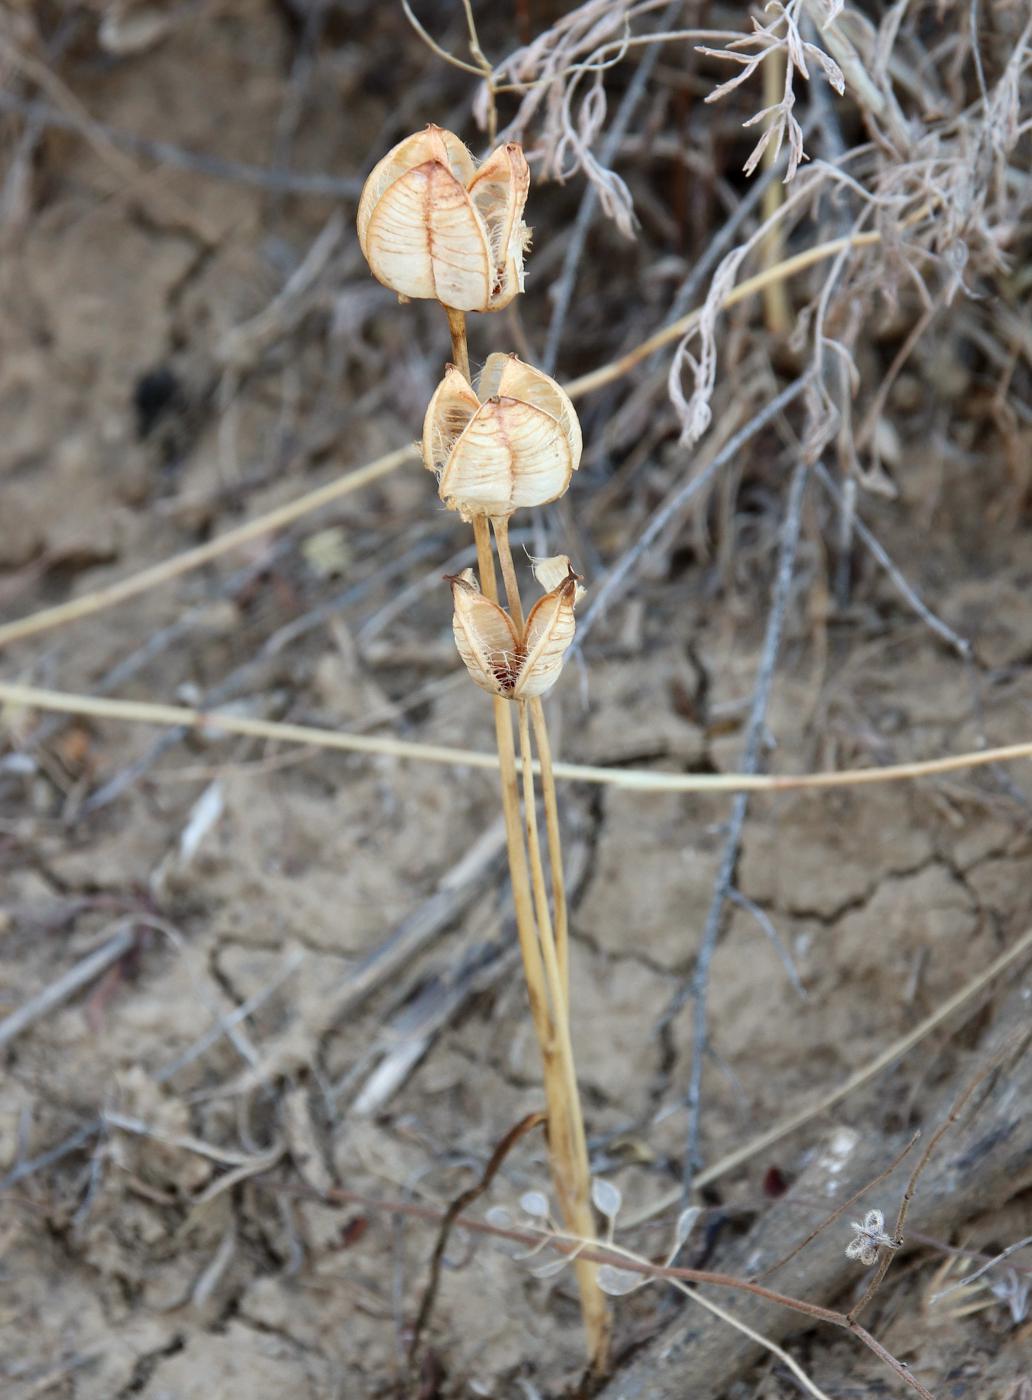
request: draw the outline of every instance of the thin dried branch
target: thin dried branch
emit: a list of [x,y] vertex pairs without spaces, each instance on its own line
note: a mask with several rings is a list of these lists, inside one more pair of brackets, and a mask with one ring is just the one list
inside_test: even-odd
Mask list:
[[540,1110],[527,1115],[509,1129],[496,1145],[478,1180],[469,1188],[454,1198],[442,1216],[437,1238],[431,1258],[429,1275],[413,1327],[408,1353],[410,1365],[417,1356],[422,1335],[431,1315],[439,1284],[440,1273],[448,1240],[455,1222],[488,1190],[506,1158],[519,1141],[536,1128],[547,1123],[547,1115]]

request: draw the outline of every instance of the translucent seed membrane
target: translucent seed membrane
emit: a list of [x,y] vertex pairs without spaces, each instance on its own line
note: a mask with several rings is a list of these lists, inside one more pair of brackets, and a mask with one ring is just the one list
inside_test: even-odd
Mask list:
[[490,355],[480,378],[477,395],[456,368],[450,367],[434,395],[423,423],[423,453],[425,465],[438,474],[440,498],[468,519],[476,515],[507,517],[518,508],[544,505],[564,494],[581,457],[581,431],[571,404],[557,384],[511,355]]
[[559,678],[566,653],[574,637],[575,627],[576,578],[572,574],[559,587],[538,600],[527,619],[524,636],[525,657],[514,691],[515,699],[529,698],[545,694]]
[[564,491],[571,475],[569,447],[553,418],[530,405],[508,397],[496,397],[483,405],[454,444],[440,481],[440,493],[445,502],[467,514],[509,515],[517,507],[546,504]]
[[452,133],[431,125],[424,130],[407,137],[378,162],[368,177],[363,188],[356,219],[358,235],[363,254],[368,257],[367,231],[372,213],[385,190],[408,171],[429,161],[436,161],[444,166],[464,188],[474,176],[475,168],[472,156],[462,142]]
[[457,649],[472,678],[486,692],[509,699],[520,700],[543,695],[556,683],[575,632],[574,608],[582,590],[566,556],[539,562],[538,569],[550,577],[562,573],[559,583],[534,604],[521,637],[508,614],[481,594],[472,568],[451,579],[454,607],[453,628]]
[[[577,414],[569,397],[556,381],[537,369],[520,361],[515,355],[493,354],[486,363],[481,378],[481,397],[486,398],[491,393],[511,395],[537,407],[557,420],[570,446],[572,470],[576,470],[579,465],[582,449],[582,436]],[[485,387],[485,378],[497,385],[489,390]]]
[[523,227],[521,217],[529,189],[529,170],[521,148],[517,145],[508,145],[495,151],[469,184],[470,196],[483,221],[487,235],[492,270],[491,309],[501,309],[522,289]]
[[503,309],[523,287],[523,257],[530,238],[522,217],[529,188],[529,167],[518,143],[495,150],[479,171],[464,144],[452,133],[431,125],[401,142],[373,168],[362,189],[357,218],[359,241],[375,277],[404,297],[435,299],[455,311],[489,311]]
[[428,406],[424,421],[422,442],[424,466],[439,477],[456,442],[480,406],[479,400],[461,373],[455,366],[449,365]]
[[458,310],[472,310],[486,303],[491,280],[486,231],[465,189],[444,165],[430,160],[398,177],[383,193],[372,212],[366,229],[367,255],[372,272],[383,283],[402,295],[419,298],[435,298]]

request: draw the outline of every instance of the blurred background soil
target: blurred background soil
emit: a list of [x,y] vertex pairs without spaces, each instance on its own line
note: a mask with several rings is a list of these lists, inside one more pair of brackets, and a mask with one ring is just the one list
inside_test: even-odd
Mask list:
[[[435,1235],[433,1225],[304,1197],[327,1187],[441,1205],[472,1183],[507,1128],[540,1105],[539,1069],[507,907],[494,775],[7,708],[0,765],[0,1018],[12,1013],[114,934],[129,942],[101,975],[7,1044],[0,1093],[0,1391],[12,1399],[560,1395],[578,1379],[580,1328],[567,1275],[540,1281],[491,1242],[453,1238],[417,1384],[399,1378]],[[145,5],[7,4],[1,32],[0,601],[5,619],[87,592],[185,549],[415,438],[449,345],[437,308],[397,303],[369,277],[353,232],[354,195],[374,159],[430,119],[485,149],[469,110],[477,82],[428,51],[394,5],[217,0]],[[764,744],[764,765],[783,773],[900,762],[1029,738],[1032,727],[1031,447],[1027,165],[1005,268],[975,271],[950,300],[935,291],[938,320],[908,353],[879,410],[881,489],[860,489],[859,514],[935,612],[973,647],[968,662],[914,614],[877,561],[855,541],[842,563],[831,498],[811,485]],[[700,1155],[710,1162],[840,1083],[973,978],[1032,924],[1028,772],[1019,764],[906,784],[753,798],[711,980]],[[413,462],[318,514],[118,607],[5,649],[2,677],[79,693],[228,707],[269,718],[490,749],[489,707],[456,667],[445,586],[468,537]],[[563,786],[573,910],[574,1030],[595,1166],[639,1213],[677,1186],[686,1131],[691,1015],[662,1016],[691,973],[724,847],[731,799]],[[705,499],[658,539],[571,662],[551,709],[566,760],[704,773],[739,769],[778,545],[783,495],[803,424],[788,420],[747,445]],[[701,101],[719,78],[682,44],[666,48],[617,162],[641,221],[631,241],[601,212],[592,225],[555,367],[563,380],[607,362],[666,322],[676,291],[744,192],[742,112]],[[691,466],[665,391],[669,352],[581,405],[588,451],[551,544],[570,551],[591,589]],[[924,1127],[924,1104],[973,1073],[996,1006],[992,987],[846,1100],[707,1188],[707,1267],[769,1210],[837,1125],[874,1137]],[[871,1314],[871,1327],[938,1395],[1026,1400],[1032,1391],[1028,1318],[985,1290],[964,1317],[927,1303],[948,1255],[929,1244],[909,1253]],[[539,359],[565,244],[586,187],[579,174],[532,186],[527,294],[512,311],[472,322],[474,359],[501,347]],[[725,320],[711,431],[723,442],[809,353],[770,331],[755,299]],[[856,259],[858,422],[922,312],[906,274],[880,296],[891,253]],[[810,1331],[791,1350],[832,1397],[902,1394],[898,1379],[842,1336]],[[1011,1201],[955,1221],[945,1244],[990,1253],[1032,1232],[1032,1196],[1020,1181]],[[483,15],[488,51],[508,52],[569,8],[529,2]],[[548,1183],[543,1143],[531,1135],[509,1158],[487,1199],[507,1206]],[[657,1286],[618,1308],[618,1355],[657,1332],[676,1306]],[[797,1395],[787,1371],[764,1360],[725,1388],[729,1400]],[[359,988],[364,958],[429,914],[429,933]],[[464,54],[460,8],[419,7],[435,38]],[[1007,7],[986,6],[988,82],[1006,53]],[[794,321],[811,312],[824,273],[788,285]],[[630,1236],[650,1258],[663,1254],[670,1211]],[[835,232],[814,210],[788,252]],[[641,58],[606,78],[613,107]],[[864,131],[847,99],[841,109],[850,142]],[[800,1230],[829,1207],[803,1201]]]

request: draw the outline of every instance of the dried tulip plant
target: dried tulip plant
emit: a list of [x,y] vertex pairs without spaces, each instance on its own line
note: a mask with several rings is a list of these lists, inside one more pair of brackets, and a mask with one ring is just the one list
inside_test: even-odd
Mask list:
[[[575,608],[583,588],[566,556],[536,561],[533,571],[543,592],[525,616],[509,540],[509,519],[517,509],[547,505],[565,493],[579,464],[583,440],[570,398],[549,376],[508,354],[491,354],[474,386],[466,339],[465,313],[501,310],[524,288],[523,259],[530,237],[523,218],[530,172],[519,144],[499,147],[479,168],[457,136],[432,125],[402,141],[377,164],[365,183],[357,218],[360,243],[374,277],[401,297],[439,300],[448,317],[453,358],[428,406],[421,435],[424,464],[437,477],[440,499],[473,526],[478,568],[451,578],[455,646],[473,681],[492,696],[515,917],[534,1028],[542,1057],[551,1170],[564,1227],[586,1242],[595,1236],[588,1157],[570,1035],[568,931],[558,807],[542,698],[557,682],[575,630]],[[575,1265],[591,1366],[599,1373],[606,1368],[610,1317],[594,1263],[579,1258]],[[535,748],[539,764],[550,881],[543,858],[533,760]],[[494,550],[502,575],[507,608],[499,603]],[[517,769],[514,710],[523,775]]]

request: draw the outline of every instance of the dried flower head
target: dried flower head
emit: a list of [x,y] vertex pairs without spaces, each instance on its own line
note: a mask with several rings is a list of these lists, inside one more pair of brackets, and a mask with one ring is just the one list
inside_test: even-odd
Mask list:
[[522,217],[529,188],[529,170],[521,147],[514,143],[497,148],[478,170],[466,146],[452,133],[432,125],[400,142],[374,167],[363,187],[356,221],[361,248],[376,279],[404,297],[435,299],[458,312],[502,310],[523,288],[523,258],[530,236]]
[[582,439],[579,421],[569,397],[551,377],[510,355],[495,353],[485,362],[476,393],[459,370],[449,366],[426,411],[422,439],[424,466],[438,475],[441,500],[468,520],[476,514],[507,518],[516,508],[544,505],[562,496],[580,462]]
[[876,1208],[867,1212],[862,1222],[853,1221],[851,1227],[856,1233],[846,1248],[847,1257],[857,1260],[866,1267],[876,1262],[880,1245],[896,1250],[897,1242],[885,1233],[883,1213]]
[[521,634],[506,611],[481,593],[472,568],[451,579],[454,609],[453,628],[457,649],[473,680],[489,694],[517,700],[543,695],[556,683],[575,631],[574,608],[583,591],[566,555],[554,557],[537,563],[534,573],[548,590],[532,607]]

